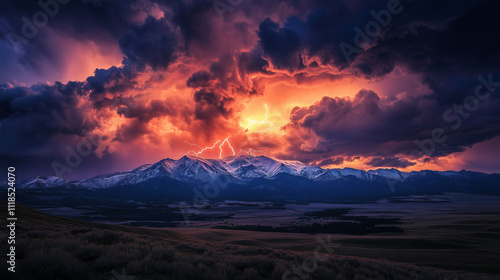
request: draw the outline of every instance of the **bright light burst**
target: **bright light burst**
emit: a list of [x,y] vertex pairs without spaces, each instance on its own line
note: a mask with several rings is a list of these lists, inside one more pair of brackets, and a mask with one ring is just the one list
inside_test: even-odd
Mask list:
[[257,133],[261,133],[269,131],[275,132],[272,130],[272,126],[276,125],[275,124],[268,120],[268,108],[267,104],[264,104],[264,105],[266,109],[265,118],[261,121],[253,120],[249,118],[247,119],[250,123],[250,126],[257,124],[260,125],[266,125],[267,123],[268,127],[267,128],[263,130],[255,131]]
[[[202,147],[196,144],[185,141],[184,142],[192,146],[194,146],[200,149],[199,151],[190,150],[184,155],[189,155],[191,154],[198,157],[203,153],[208,150],[212,150],[218,147],[220,151],[219,154],[219,159],[222,159],[223,147],[226,142],[231,151],[233,156],[238,155],[242,153],[253,156],[256,156],[255,152],[262,152],[262,151],[251,148],[247,150],[240,149],[240,150],[236,155],[235,151],[230,142],[229,139],[232,136],[230,135],[223,140],[217,140],[212,146]],[[253,120],[248,118],[249,123],[250,121],[250,126],[257,124],[260,125],[269,125],[265,130],[255,131],[255,133],[263,133],[269,131],[275,132],[271,129],[275,124],[268,120],[268,108],[267,104],[264,104],[266,111],[265,117],[262,121]]]

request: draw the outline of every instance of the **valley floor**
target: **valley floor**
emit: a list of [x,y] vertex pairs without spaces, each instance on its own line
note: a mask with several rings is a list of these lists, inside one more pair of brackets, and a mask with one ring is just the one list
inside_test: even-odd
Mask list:
[[[153,229],[79,221],[45,214],[18,204],[17,212],[16,273],[8,272],[4,266],[0,272],[1,279],[119,279],[125,275],[138,279],[297,279],[387,279],[500,279],[491,258],[498,252],[498,244],[493,244],[487,249],[476,250],[466,242],[462,242],[462,248],[439,247],[441,243],[421,240],[411,233],[411,224],[406,225],[409,235],[385,234],[373,234],[365,236],[265,232],[195,228]],[[1,250],[1,262],[5,265],[5,258],[8,245],[2,237]],[[491,253],[490,262],[481,259],[489,249]],[[450,245],[461,241],[448,234]],[[0,218],[6,220],[5,211],[1,211]],[[489,272],[489,274],[480,274],[467,271]],[[0,205],[6,210],[6,202],[2,201]],[[436,266],[451,269],[446,271]],[[477,234],[486,234],[479,230]]]

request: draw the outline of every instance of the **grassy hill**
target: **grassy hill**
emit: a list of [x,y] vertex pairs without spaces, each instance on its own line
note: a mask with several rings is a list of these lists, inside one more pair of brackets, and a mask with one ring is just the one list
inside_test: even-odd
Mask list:
[[[1,255],[2,267],[0,273],[0,279],[186,279],[345,279],[499,279],[498,277],[472,273],[449,271],[388,261],[330,254],[326,260],[311,262],[316,244],[311,244],[308,251],[303,243],[298,251],[293,250],[294,246],[280,246],[285,249],[248,245],[243,242],[239,244],[224,242],[223,237],[234,240],[233,234],[238,235],[237,231],[220,231],[206,233],[217,235],[217,240],[211,241],[175,230],[141,228],[86,222],[48,215],[18,204],[16,211],[17,220],[16,227],[16,273],[8,272],[6,266],[6,254],[9,246],[6,241],[6,227],[2,226]],[[0,218],[6,222],[6,201],[0,201],[2,207]],[[122,277],[125,272],[130,278]],[[275,244],[280,244],[280,240],[275,240]],[[190,229],[191,233],[197,229]],[[254,233],[261,235],[267,233]]]

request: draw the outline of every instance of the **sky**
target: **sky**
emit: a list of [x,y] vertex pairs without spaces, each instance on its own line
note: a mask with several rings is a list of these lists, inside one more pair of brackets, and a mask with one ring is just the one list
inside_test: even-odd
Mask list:
[[177,159],[185,155],[216,159],[239,154],[261,155],[329,168],[352,168],[363,169],[394,168],[404,171],[425,170],[467,170],[491,173],[500,172],[500,69],[500,1],[413,1],[409,0],[355,1],[310,0],[306,1],[242,0],[169,0],[43,0],[38,1],[2,1],[0,11],[0,144],[1,169],[14,165],[20,178],[41,175],[77,179],[129,169],[166,158]]

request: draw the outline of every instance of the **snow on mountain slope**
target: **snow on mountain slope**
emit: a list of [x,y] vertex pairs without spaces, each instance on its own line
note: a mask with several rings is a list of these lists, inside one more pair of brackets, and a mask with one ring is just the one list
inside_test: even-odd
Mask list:
[[379,169],[377,170],[370,170],[366,173],[383,177],[394,180],[403,180],[407,177],[408,173],[402,172],[398,170],[394,169]]
[[154,164],[143,165],[133,170],[102,175],[91,178],[78,181],[72,183],[76,186],[89,189],[96,188],[96,189],[113,187],[115,186],[137,184],[148,180],[154,178],[172,175],[172,168],[176,161],[170,159],[166,159]]
[[186,180],[190,181],[209,182],[214,180],[220,175],[229,175],[229,173],[225,167],[225,163],[218,160],[205,159],[187,156],[184,156],[176,162],[173,166],[172,177],[178,179],[182,181]]
[[333,176],[335,178],[339,178],[349,176],[353,176],[359,179],[364,180],[371,180],[373,179],[373,175],[365,171],[349,168],[345,168],[343,169],[331,169],[330,172]]
[[45,188],[52,188],[61,186],[69,182],[65,180],[54,176],[37,176],[26,180],[22,182],[17,186],[20,188],[28,189]]
[[285,161],[277,160],[262,156],[255,157],[246,155],[242,155],[242,156],[225,158],[223,161],[227,163],[229,173],[237,178],[256,178],[260,177],[271,178],[280,173],[286,173],[294,175],[300,175],[301,170],[308,166],[301,163],[293,161]]
[[278,160],[263,156],[240,155],[219,159],[206,159],[189,156],[184,156],[178,160],[164,159],[156,163],[144,165],[132,170],[102,175],[87,179],[69,182],[53,176],[45,177],[40,176],[29,179],[19,184],[20,188],[32,189],[37,188],[47,188],[63,186],[69,186],[90,189],[99,189],[127,185],[132,185],[147,181],[152,179],[166,177],[189,183],[207,183],[214,182],[220,176],[227,176],[231,177],[232,182],[243,183],[256,178],[273,179],[279,174],[286,174],[303,177],[316,182],[328,182],[347,177],[353,177],[365,181],[373,181],[378,178],[385,178],[393,180],[410,181],[430,176],[438,176],[450,178],[466,178],[471,173],[464,171],[459,172],[449,171],[441,172],[425,170],[418,172],[414,171],[407,173],[392,169],[381,169],[365,171],[350,168],[338,169],[323,169],[319,167],[306,165],[296,161],[290,161]]

